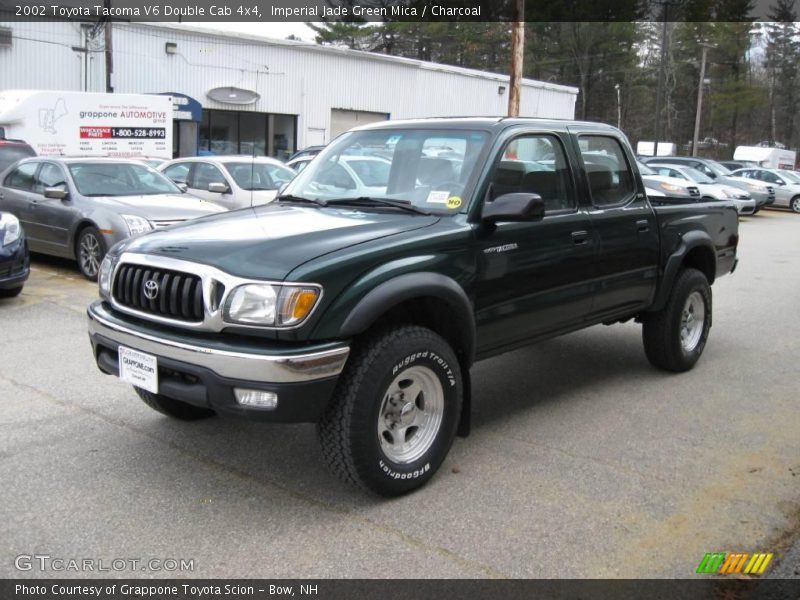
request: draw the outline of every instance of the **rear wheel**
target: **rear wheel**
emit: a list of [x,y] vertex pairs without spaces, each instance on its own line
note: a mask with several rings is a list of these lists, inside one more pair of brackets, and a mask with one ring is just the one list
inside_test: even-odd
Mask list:
[[202,419],[212,417],[216,414],[213,410],[196,406],[169,398],[160,394],[155,394],[143,389],[134,386],[134,389],[143,402],[153,409],[165,415],[181,420],[189,421]]
[[795,196],[797,197],[792,198],[790,202],[790,207],[792,211],[796,213],[800,213],[800,196]]
[[711,326],[712,306],[711,290],[706,277],[701,271],[689,268],[680,272],[676,278],[666,305],[662,310],[646,315],[643,320],[643,340],[645,352],[648,359],[654,366],[668,371],[679,372],[690,370],[700,357],[704,349]]
[[76,244],[76,256],[79,268],[83,276],[92,281],[96,281],[101,263],[107,250],[105,243],[100,233],[95,227],[89,226],[80,231]]
[[401,326],[372,336],[356,347],[339,382],[335,396],[318,425],[318,433],[326,463],[338,477],[382,495],[395,497],[424,485],[438,469],[452,445],[460,415],[463,394],[460,368],[455,354],[445,340],[431,330],[416,326]]

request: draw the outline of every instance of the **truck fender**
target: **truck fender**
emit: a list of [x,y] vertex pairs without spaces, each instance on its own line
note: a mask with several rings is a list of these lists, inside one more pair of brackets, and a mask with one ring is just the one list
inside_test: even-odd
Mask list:
[[714,261],[712,274],[706,273],[709,278],[709,284],[713,283],[716,267],[716,255],[713,242],[706,232],[698,231],[690,231],[683,235],[677,249],[667,258],[663,273],[652,304],[647,312],[654,312],[662,309],[666,304],[675,279],[689,253],[696,248],[704,248],[709,251]]
[[407,300],[423,297],[436,297],[446,302],[452,311],[457,323],[461,344],[460,358],[463,383],[463,396],[461,416],[457,431],[458,436],[465,437],[469,434],[471,426],[471,390],[470,367],[474,361],[476,341],[476,328],[472,304],[463,288],[452,279],[441,274],[429,272],[416,272],[397,276],[377,286],[365,295],[352,310],[340,328],[340,337],[346,339],[354,336],[366,330],[383,314]]

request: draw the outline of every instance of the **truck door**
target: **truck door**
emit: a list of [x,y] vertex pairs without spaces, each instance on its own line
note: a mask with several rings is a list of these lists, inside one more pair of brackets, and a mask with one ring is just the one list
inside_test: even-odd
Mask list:
[[597,286],[589,319],[594,320],[633,312],[648,305],[656,287],[660,246],[656,217],[633,167],[634,162],[625,142],[611,132],[576,132],[576,140],[584,169],[584,191],[591,205],[589,212],[593,228],[599,239],[595,275]]
[[547,133],[525,133],[509,140],[497,156],[485,190],[484,202],[491,202],[503,194],[521,192],[540,194],[545,203],[545,216],[541,221],[516,223],[500,222],[494,226],[482,225],[476,229],[477,253],[476,317],[480,344],[479,353],[485,353],[579,323],[591,307],[595,241],[587,211],[578,201],[574,173],[567,158],[564,138]]

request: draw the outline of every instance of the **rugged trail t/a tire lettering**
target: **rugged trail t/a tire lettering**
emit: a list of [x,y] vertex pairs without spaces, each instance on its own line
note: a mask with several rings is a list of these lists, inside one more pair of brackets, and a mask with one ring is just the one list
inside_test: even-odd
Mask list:
[[195,406],[190,404],[172,399],[159,394],[154,394],[148,391],[134,386],[134,389],[145,404],[157,411],[163,414],[179,420],[190,421],[202,419],[214,416],[216,414],[213,410]]
[[645,352],[648,359],[654,366],[668,371],[679,372],[690,370],[695,364],[703,352],[712,322],[712,300],[711,289],[704,274],[698,270],[689,268],[680,272],[675,280],[666,306],[659,311],[646,316],[643,321],[643,340]]
[[430,330],[416,326],[400,326],[371,336],[356,347],[340,380],[335,396],[318,425],[318,433],[325,460],[334,473],[344,480],[385,496],[401,495],[424,485],[438,469],[452,445],[460,415],[463,391],[460,368],[455,354],[445,340]]

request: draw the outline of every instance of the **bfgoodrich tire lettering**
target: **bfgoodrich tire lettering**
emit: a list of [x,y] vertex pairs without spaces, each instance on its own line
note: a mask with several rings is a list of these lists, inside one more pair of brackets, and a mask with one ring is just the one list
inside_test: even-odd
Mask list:
[[711,289],[704,274],[698,270],[689,268],[681,271],[675,280],[666,306],[658,312],[646,315],[643,321],[643,342],[646,355],[651,364],[662,369],[675,372],[687,371],[693,367],[703,352],[709,334],[712,318],[712,300]]
[[134,386],[134,389],[143,402],[155,410],[165,415],[181,420],[189,421],[202,419],[214,416],[216,414],[213,410],[195,406],[190,404],[172,399],[159,394],[155,394]]
[[438,469],[452,445],[460,415],[463,391],[460,370],[456,356],[445,340],[432,331],[418,326],[401,326],[374,335],[356,345],[337,387],[335,396],[318,425],[318,434],[326,462],[334,473],[344,480],[385,496],[400,496],[425,484]]

